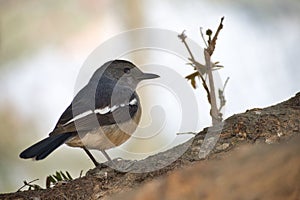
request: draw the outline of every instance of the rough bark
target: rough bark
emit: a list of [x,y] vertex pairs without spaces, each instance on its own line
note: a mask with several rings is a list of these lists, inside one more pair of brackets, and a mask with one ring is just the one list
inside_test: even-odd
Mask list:
[[172,200],[179,200],[186,199],[190,200],[197,199],[229,199],[233,200],[244,199],[270,199],[274,200],[291,199],[300,199],[300,144],[299,146],[300,138],[298,135],[295,140],[288,143],[277,145],[259,145],[254,147],[247,146],[234,151],[230,157],[226,159],[216,160],[204,163],[200,162],[190,167],[178,170],[166,177],[151,181],[138,189],[126,194],[124,193],[116,195],[113,199],[118,200],[159,200],[163,199]]

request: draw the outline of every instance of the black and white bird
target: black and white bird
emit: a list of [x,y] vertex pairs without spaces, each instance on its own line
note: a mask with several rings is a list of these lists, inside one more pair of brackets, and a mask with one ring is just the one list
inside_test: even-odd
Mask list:
[[21,158],[32,158],[36,160],[40,160],[46,157],[57,148],[64,143],[72,147],[78,147],[83,148],[95,165],[98,166],[99,164],[88,150],[91,149],[100,150],[109,161],[111,160],[105,150],[121,145],[130,138],[132,134],[136,129],[140,121],[141,115],[141,105],[136,90],[138,83],[143,80],[149,79],[158,78],[157,74],[144,73],[131,62],[123,60],[113,60],[106,63],[95,71],[87,85],[80,90],[60,117],[54,129],[49,136],[26,149],[20,155]]

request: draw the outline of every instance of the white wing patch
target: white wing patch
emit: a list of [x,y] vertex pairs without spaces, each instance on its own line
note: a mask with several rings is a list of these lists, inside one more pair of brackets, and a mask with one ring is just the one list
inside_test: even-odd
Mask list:
[[137,99],[136,98],[132,99],[129,103],[129,105],[136,105],[137,103]]
[[95,109],[94,111],[90,110],[87,111],[75,116],[75,117],[70,120],[64,124],[62,125],[64,126],[72,122],[81,118],[83,118],[90,114],[95,113],[95,114],[99,114],[103,115],[114,111],[120,107],[124,107],[130,105],[137,105],[137,99],[135,98],[128,103],[123,103],[119,105],[115,105],[111,107],[107,106],[103,108]]
[[119,105],[115,105],[111,107],[111,112],[112,112],[119,108],[121,106]]
[[95,108],[94,113],[98,114],[97,113],[101,114],[105,114],[111,111],[111,108],[108,106],[105,107],[100,109],[96,109]]
[[77,115],[73,118],[64,124],[62,125],[64,126],[74,121],[84,117],[88,115],[93,113],[93,111],[92,110],[88,110],[88,111],[82,113],[78,115]]

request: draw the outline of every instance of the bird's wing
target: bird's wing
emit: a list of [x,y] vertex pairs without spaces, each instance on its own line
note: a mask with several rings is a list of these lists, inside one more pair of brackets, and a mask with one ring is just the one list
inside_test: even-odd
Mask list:
[[102,113],[102,114],[96,111],[91,111],[91,110],[87,112],[77,116],[64,124],[57,124],[57,125],[51,134],[57,134],[73,132],[78,132],[83,133],[91,131],[91,130],[99,128],[100,126],[104,126],[113,124],[120,123],[130,120],[137,111],[138,107],[138,105],[128,105],[120,107],[117,108],[113,111],[109,111],[106,113]]
[[72,102],[66,109],[62,114],[59,119],[55,127],[55,128],[59,127],[68,122],[78,115],[92,109],[91,100],[89,100],[93,97],[90,97],[89,93],[90,93],[87,87],[84,87],[84,88],[80,90],[76,96],[74,98]]
[[[99,127],[100,126],[110,125],[112,124],[124,122],[130,120],[133,115],[137,112],[138,106],[138,96],[134,93],[127,104],[123,103],[116,105],[112,106],[107,103],[109,105],[104,104],[97,99],[93,101],[93,97],[95,94],[95,89],[92,93],[87,90],[89,89],[85,87],[75,96],[72,102],[68,107],[63,113],[57,123],[54,129],[49,135],[57,134],[73,132],[80,132],[84,133]],[[97,100],[100,102],[95,104]],[[88,94],[94,94],[93,96]],[[96,96],[100,96],[97,93]],[[111,102],[109,101],[103,101],[106,102]]]
[[114,111],[110,111],[104,114],[98,113],[97,113],[90,111],[76,119],[66,123],[67,124],[61,124],[56,128],[54,129],[53,134],[56,133],[61,133],[78,132],[82,133],[91,131],[91,130],[99,128],[100,126],[104,126],[125,122],[131,119],[136,112],[137,112],[138,106],[139,105],[127,105],[125,106],[116,108]]

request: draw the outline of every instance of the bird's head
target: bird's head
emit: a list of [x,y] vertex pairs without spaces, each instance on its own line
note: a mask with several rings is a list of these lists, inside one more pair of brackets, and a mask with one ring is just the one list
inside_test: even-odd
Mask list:
[[124,60],[115,60],[107,62],[95,72],[91,79],[92,80],[94,80],[99,81],[100,79],[112,82],[121,86],[128,87],[135,89],[138,83],[143,80],[158,78],[159,76],[155,74],[149,73],[145,73],[143,72],[131,62]]

